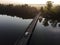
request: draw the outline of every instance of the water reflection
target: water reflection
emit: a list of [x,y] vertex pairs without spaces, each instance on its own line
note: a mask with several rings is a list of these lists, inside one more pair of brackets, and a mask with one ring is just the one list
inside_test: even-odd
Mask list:
[[[51,25],[52,27],[57,27],[57,25],[60,27],[60,24],[59,25],[60,21],[58,19],[47,19],[47,18],[39,18],[39,21],[41,23],[42,20],[43,20],[42,24],[45,26],[48,26]],[[44,20],[43,19],[44,19]]]
[[[55,45],[56,43],[56,45],[60,44],[60,21],[57,19],[51,19],[53,18],[49,19],[41,17],[40,16],[36,27],[32,36],[31,41],[30,39],[30,44],[28,45]],[[17,37],[21,37],[24,32],[30,23],[31,23],[32,19],[24,19],[17,17],[13,17],[5,15],[0,15],[0,45],[13,45],[16,40],[19,38]]]
[[18,38],[19,37],[21,37],[24,32],[30,23],[31,23],[32,19],[24,19],[17,17],[13,17],[5,15],[0,15],[0,45],[13,45],[14,43]]
[[36,26],[35,31],[34,31],[30,41],[30,44],[28,45],[60,45],[60,25],[59,20],[56,19],[56,20],[44,18],[40,18],[38,21],[37,25]]

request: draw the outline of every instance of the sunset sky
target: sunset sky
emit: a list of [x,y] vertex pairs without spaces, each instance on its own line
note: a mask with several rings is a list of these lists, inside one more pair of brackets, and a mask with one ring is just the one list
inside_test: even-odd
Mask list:
[[9,4],[9,3],[12,4],[44,4],[48,1],[51,1],[55,3],[53,4],[60,4],[60,0],[0,0],[0,3]]

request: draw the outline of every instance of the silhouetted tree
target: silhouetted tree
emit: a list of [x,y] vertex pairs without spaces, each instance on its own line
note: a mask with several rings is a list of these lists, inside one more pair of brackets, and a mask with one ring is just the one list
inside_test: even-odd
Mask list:
[[52,2],[51,1],[47,1],[47,9],[50,10],[51,10],[52,6]]
[[44,12],[43,7],[40,7],[41,14],[42,13]]

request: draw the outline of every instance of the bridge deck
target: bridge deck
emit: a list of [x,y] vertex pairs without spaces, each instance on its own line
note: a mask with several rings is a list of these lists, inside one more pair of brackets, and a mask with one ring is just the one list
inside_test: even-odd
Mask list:
[[41,13],[37,14],[37,15],[30,24],[24,34],[20,40],[15,43],[15,45],[27,45],[28,42],[30,37],[32,34],[34,30],[34,26],[35,27],[39,17]]

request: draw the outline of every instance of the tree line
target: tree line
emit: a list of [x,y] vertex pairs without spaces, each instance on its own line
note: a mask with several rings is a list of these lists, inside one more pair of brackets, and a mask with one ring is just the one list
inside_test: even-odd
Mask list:
[[46,6],[45,7],[41,7],[40,10],[41,14],[42,13],[41,17],[42,16],[49,19],[49,18],[52,19],[60,19],[60,5],[53,6],[53,3],[51,1],[47,1]]
[[[50,22],[51,23],[51,26],[56,27],[57,26],[57,23],[60,28],[60,24],[58,24],[58,23],[60,23],[60,5],[56,5],[57,6],[53,5],[53,3],[51,1],[47,1],[46,6],[40,8],[41,16],[46,19],[43,21],[43,24],[44,26],[48,26],[49,25],[48,22]],[[40,19],[39,19],[40,20]],[[41,22],[41,21],[40,22]]]
[[31,18],[35,16],[38,12],[38,10],[34,7],[28,6],[27,4],[23,5],[16,5],[10,4],[8,5],[0,4],[0,14],[5,14],[13,16],[16,16],[26,18]]

